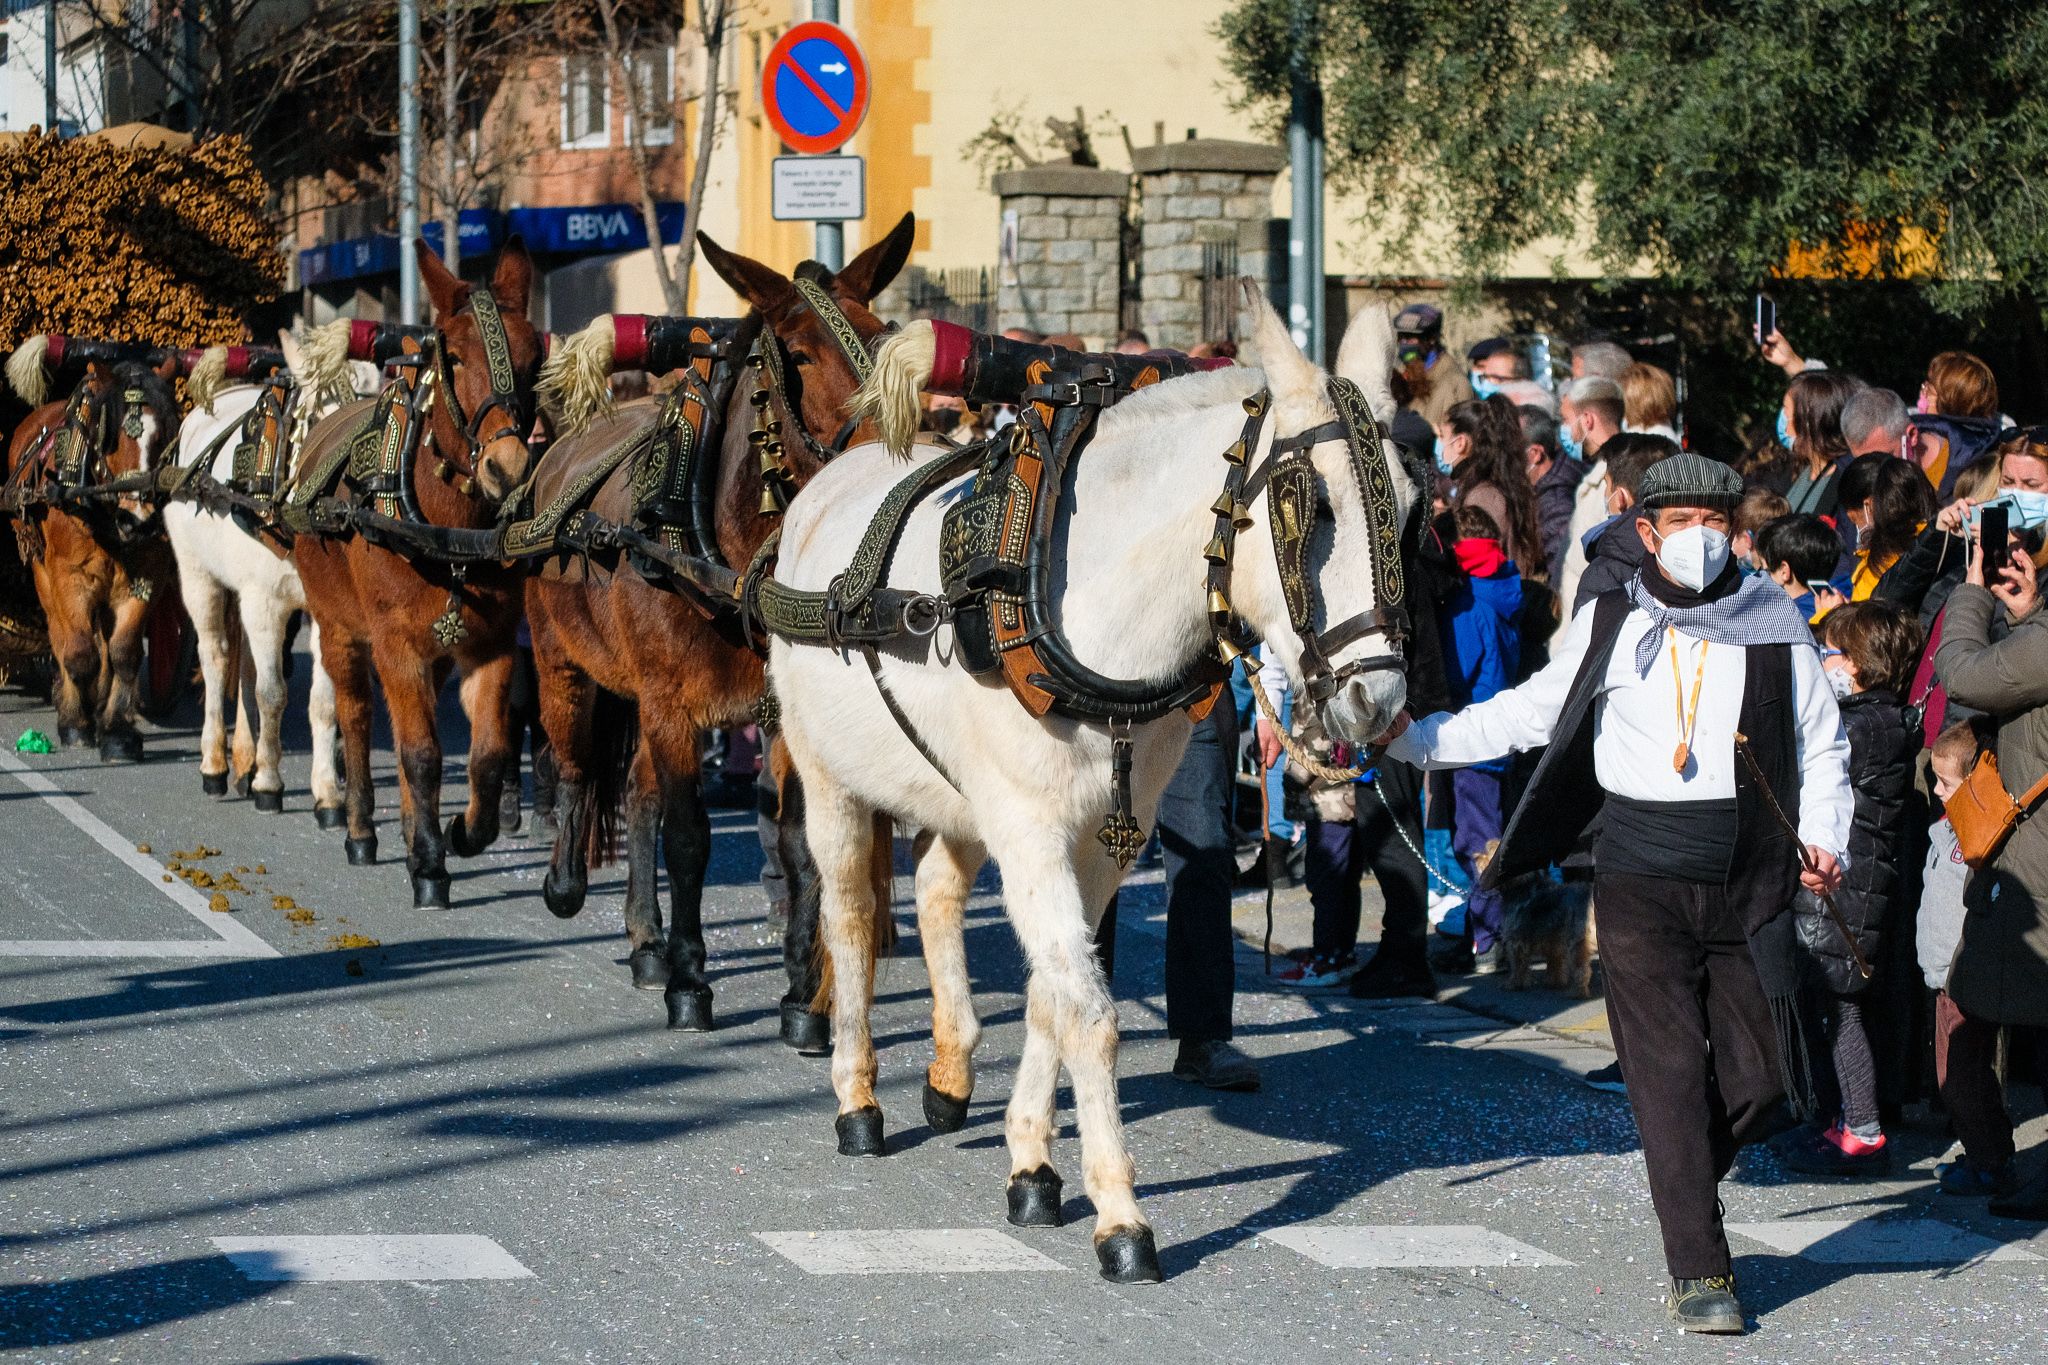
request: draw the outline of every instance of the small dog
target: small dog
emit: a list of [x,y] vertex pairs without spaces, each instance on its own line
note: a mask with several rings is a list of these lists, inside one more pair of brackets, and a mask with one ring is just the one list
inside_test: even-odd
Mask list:
[[[1568,990],[1579,999],[1591,998],[1592,961],[1596,946],[1592,907],[1592,887],[1589,881],[1558,882],[1542,871],[1515,878],[1502,886],[1503,910],[1502,950],[1508,990],[1528,990],[1537,961],[1545,963],[1545,985],[1552,990]],[[1484,857],[1489,861],[1495,849],[1490,843]]]

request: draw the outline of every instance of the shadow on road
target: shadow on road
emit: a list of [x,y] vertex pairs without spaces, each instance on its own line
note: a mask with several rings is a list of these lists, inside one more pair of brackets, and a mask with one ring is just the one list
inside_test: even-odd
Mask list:
[[[253,1282],[246,1279],[222,1256],[206,1256],[90,1275],[51,1283],[0,1286],[0,1349],[28,1349],[102,1340],[218,1311],[292,1287],[284,1282]],[[337,1363],[354,1357],[327,1357]]]

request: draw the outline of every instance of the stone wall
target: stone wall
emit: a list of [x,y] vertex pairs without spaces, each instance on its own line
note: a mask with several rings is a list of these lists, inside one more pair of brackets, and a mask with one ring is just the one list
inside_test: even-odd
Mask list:
[[1140,325],[1154,345],[1182,349],[1212,338],[1203,336],[1202,286],[1205,242],[1236,244],[1236,273],[1256,279],[1270,294],[1273,278],[1268,226],[1276,174],[1287,164],[1285,150],[1263,144],[1203,139],[1136,148],[1133,165],[1140,177],[1143,220],[1142,235]]
[[1122,217],[1130,180],[1124,172],[1053,163],[997,174],[992,181],[1003,215],[1016,214],[1015,262],[1005,259],[999,271],[998,328],[1027,327],[1046,334],[1074,333],[1093,348],[1108,348],[1119,331]]

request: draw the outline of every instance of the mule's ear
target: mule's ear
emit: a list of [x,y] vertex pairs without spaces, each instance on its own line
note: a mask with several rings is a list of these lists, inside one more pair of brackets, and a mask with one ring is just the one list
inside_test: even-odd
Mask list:
[[468,286],[449,271],[438,255],[421,239],[415,239],[415,250],[422,280],[437,318],[445,318],[456,312],[467,292]]
[[1321,386],[1320,372],[1295,343],[1287,327],[1258,284],[1250,278],[1242,278],[1240,284],[1242,305],[1252,316],[1253,325],[1248,337],[1251,350],[1277,400],[1292,401],[1313,401]]
[[1396,409],[1391,386],[1391,377],[1395,361],[1395,338],[1390,317],[1385,306],[1369,304],[1352,315],[1341,342],[1336,364],[1336,374],[1356,384],[1367,400],[1376,419],[1383,423],[1391,421]]
[[699,248],[715,272],[755,309],[765,314],[774,312],[789,301],[794,291],[788,279],[771,268],[751,259],[726,250],[706,234],[698,232]]
[[86,381],[96,389],[104,389],[110,386],[112,381],[111,367],[101,360],[89,359],[86,366]]
[[843,295],[866,305],[888,286],[901,271],[913,247],[916,224],[913,213],[906,212],[896,226],[884,237],[861,253],[836,275],[835,285]]
[[502,311],[524,315],[527,309],[534,267],[521,235],[514,234],[502,249],[492,277],[491,291]]
[[299,344],[297,339],[289,329],[280,329],[278,333],[279,349],[284,358],[286,372],[296,375],[304,375],[304,353]]

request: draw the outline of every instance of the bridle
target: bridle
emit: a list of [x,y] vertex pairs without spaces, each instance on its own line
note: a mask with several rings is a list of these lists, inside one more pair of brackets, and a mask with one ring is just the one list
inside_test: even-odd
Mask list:
[[[815,438],[802,418],[800,391],[792,387],[783,345],[771,326],[763,326],[747,361],[762,379],[751,400],[756,411],[756,425],[748,438],[761,454],[764,504],[773,496],[785,503],[795,488],[795,475],[783,458],[787,431],[790,427],[816,464],[825,465],[846,451],[861,423],[858,417],[848,417],[828,442]],[[864,339],[825,287],[811,277],[826,270],[815,262],[804,262],[792,281],[803,308],[817,317],[859,383],[865,383],[873,371],[872,347],[896,330],[888,327],[871,341]]]
[[[1374,671],[1406,671],[1402,645],[1411,633],[1400,554],[1400,519],[1397,497],[1382,454],[1387,437],[1355,383],[1333,376],[1326,389],[1339,417],[1294,435],[1275,436],[1262,463],[1247,469],[1272,399],[1267,388],[1243,400],[1247,416],[1242,437],[1224,452],[1229,468],[1222,493],[1212,508],[1218,519],[1217,532],[1207,548],[1209,607],[1218,647],[1227,662],[1244,654],[1247,641],[1233,637],[1237,621],[1227,599],[1235,534],[1250,526],[1249,503],[1263,493],[1289,625],[1300,640],[1304,693],[1317,705],[1327,701],[1355,677]],[[1317,521],[1335,521],[1312,460],[1313,448],[1330,440],[1343,440],[1367,521],[1367,555],[1375,587],[1375,607],[1314,631],[1314,581],[1307,560],[1310,535]],[[1381,637],[1388,650],[1337,665],[1331,659],[1346,647],[1373,634]]]
[[[483,347],[490,392],[473,413],[465,411],[455,385],[454,366],[445,328],[437,326],[432,342],[435,385],[445,394],[446,411],[466,442],[460,453],[464,477],[473,479],[483,452],[492,443],[510,437],[522,439],[532,426],[534,401],[530,386],[522,391],[513,362],[509,337],[494,295],[486,286],[473,287],[457,316],[466,311],[472,318]],[[482,435],[486,419],[495,412],[504,424]]]

